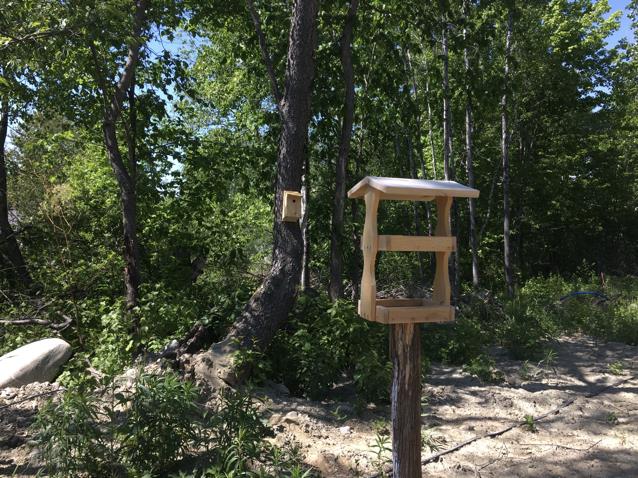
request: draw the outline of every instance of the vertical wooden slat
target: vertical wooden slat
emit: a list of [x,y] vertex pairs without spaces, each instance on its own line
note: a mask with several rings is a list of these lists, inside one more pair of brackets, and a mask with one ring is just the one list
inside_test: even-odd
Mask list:
[[[433,303],[439,305],[449,305],[451,292],[449,277],[449,252],[436,252],[436,266],[435,277],[433,283]],[[437,207],[437,224],[435,232],[436,236],[451,236],[451,227],[450,212],[453,198],[449,197],[437,197],[436,201]]]
[[391,394],[392,438],[392,452],[393,474],[394,478],[421,478],[421,414],[420,410],[421,384],[421,368],[420,329],[418,324],[396,324],[390,326],[390,351],[393,367],[393,378]]
[[375,267],[378,245],[377,222],[377,215],[379,200],[379,193],[374,190],[370,190],[365,195],[366,212],[362,242],[363,255],[364,263],[362,275],[361,286],[360,315],[368,320],[374,321],[376,310],[376,290]]

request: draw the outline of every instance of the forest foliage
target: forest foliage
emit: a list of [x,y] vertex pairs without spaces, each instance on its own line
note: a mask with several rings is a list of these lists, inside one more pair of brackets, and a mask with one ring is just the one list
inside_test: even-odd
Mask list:
[[[361,270],[360,239],[364,210],[354,202],[335,199],[343,137],[349,142],[343,179],[349,188],[365,175],[457,180],[482,191],[474,206],[460,200],[453,219],[458,242],[455,325],[429,325],[423,335],[424,360],[477,364],[490,345],[502,344],[521,360],[542,355],[551,337],[581,331],[604,339],[638,343],[638,2],[628,2],[629,35],[613,46],[607,38],[619,28],[619,12],[611,12],[607,0],[470,1],[406,2],[367,0],[357,4],[327,0],[319,3],[310,117],[303,175],[306,196],[303,270],[294,307],[268,347],[240,351],[236,362],[250,367],[253,379],[283,381],[296,394],[321,399],[344,377],[354,382],[360,402],[386,400],[390,374],[385,327],[358,319],[355,309]],[[74,356],[60,380],[82,389],[88,366],[112,377],[130,365],[135,354],[159,351],[202,323],[210,333],[206,345],[222,340],[272,266],[274,201],[283,117],[273,84],[285,91],[291,5],[288,1],[207,2],[171,0],[6,0],[0,15],[0,95],[3,119],[0,209],[1,353],[56,332],[74,346]],[[430,255],[386,253],[378,262],[378,289],[387,294],[427,295],[433,277]],[[393,202],[379,208],[380,233],[425,234],[436,220],[428,206]],[[156,464],[152,444],[137,442],[129,421],[107,438],[127,450],[122,463]],[[64,407],[104,414],[90,394],[66,397],[55,412],[64,417]],[[352,83],[344,82],[344,27],[350,23]],[[352,130],[343,127],[348,87],[354,92]],[[606,301],[567,297],[573,290],[596,290],[606,295]],[[153,387],[173,387],[177,397],[192,390],[168,377]],[[184,440],[199,440],[198,420],[182,428]],[[48,449],[49,454],[80,453],[59,446]],[[99,463],[83,463],[83,470],[100,474]],[[511,263],[512,280],[505,278],[504,259]],[[180,456],[177,447],[163,456]]]

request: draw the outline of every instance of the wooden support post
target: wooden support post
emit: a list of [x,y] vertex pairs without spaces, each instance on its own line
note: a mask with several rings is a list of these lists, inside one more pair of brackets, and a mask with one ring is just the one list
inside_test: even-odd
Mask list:
[[[366,214],[361,244],[364,261],[359,306],[359,315],[368,320],[390,325],[390,352],[393,368],[391,397],[393,478],[421,478],[421,365],[420,322],[448,322],[454,319],[454,308],[450,306],[449,261],[450,254],[456,250],[456,238],[452,237],[450,213],[454,197],[477,198],[480,192],[451,181],[435,181],[367,176],[348,192],[348,198],[365,198]],[[376,299],[375,263],[378,251],[433,251],[436,255],[436,268],[432,299]],[[434,236],[379,235],[377,228],[377,212],[380,200],[396,200],[427,201],[436,199],[438,221]]]
[[364,264],[362,275],[361,288],[361,296],[359,314],[368,320],[374,321],[376,312],[376,290],[375,267],[378,248],[377,213],[379,202],[379,194],[375,191],[370,191],[365,194],[366,213],[362,240],[362,244]]
[[421,356],[420,331],[419,324],[407,323],[390,325],[390,352],[393,368],[393,377],[391,395],[392,439],[392,454],[393,478],[421,478],[421,472]]
[[[450,300],[451,290],[449,280],[449,262],[450,252],[435,252],[436,260],[436,266],[435,277],[433,283],[433,298],[432,300],[435,305],[450,305]],[[435,236],[451,236],[451,227],[450,212],[453,198],[449,197],[436,197],[437,211],[437,224],[435,232]]]

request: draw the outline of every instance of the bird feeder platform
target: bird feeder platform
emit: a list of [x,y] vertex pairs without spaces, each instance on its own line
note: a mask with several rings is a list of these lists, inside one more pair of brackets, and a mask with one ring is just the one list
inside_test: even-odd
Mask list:
[[[349,199],[364,198],[366,207],[366,213],[361,247],[363,251],[364,265],[361,284],[361,296],[358,309],[359,315],[368,320],[388,324],[400,324],[430,322],[446,322],[454,320],[454,307],[450,305],[451,289],[449,279],[448,262],[451,253],[456,251],[456,238],[451,235],[450,214],[453,198],[475,198],[479,196],[479,191],[452,181],[444,181],[367,176],[354,186],[348,193]],[[377,299],[375,269],[376,259],[378,251],[399,251],[434,252],[436,260],[432,299]],[[437,225],[434,236],[378,235],[377,220],[378,205],[381,200],[435,201],[437,209]]]

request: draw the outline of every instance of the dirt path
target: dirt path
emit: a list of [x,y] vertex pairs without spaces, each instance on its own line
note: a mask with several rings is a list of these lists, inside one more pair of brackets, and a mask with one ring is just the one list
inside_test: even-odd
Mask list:
[[[435,477],[620,477],[638,476],[638,379],[632,379],[638,372],[637,347],[611,343],[602,344],[585,337],[559,339],[553,347],[557,354],[552,367],[538,368],[531,364],[525,374],[523,362],[510,360],[498,350],[494,351],[498,369],[505,375],[505,382],[497,385],[484,384],[455,367],[434,366],[425,388],[424,427],[430,443],[443,450],[478,435],[498,430],[521,420],[527,415],[539,416],[572,399],[574,403],[555,414],[533,425],[535,432],[520,426],[498,437],[481,439],[424,467],[424,476]],[[318,467],[324,476],[367,476],[379,470],[374,443],[380,421],[389,419],[387,409],[367,410],[362,418],[338,419],[352,405],[335,403],[316,404],[300,400],[292,402],[276,397],[269,406],[275,413],[274,421],[279,427],[278,442],[293,437],[304,447],[308,462]],[[292,408],[298,412],[287,421],[283,412]],[[620,382],[595,397],[587,397]],[[423,449],[423,458],[427,457],[432,451]]]
[[[561,339],[552,345],[557,354],[552,366],[538,367],[511,360],[500,350],[492,351],[498,368],[506,379],[500,384],[484,384],[462,372],[459,367],[434,366],[425,386],[423,421],[427,442],[441,451],[478,435],[498,430],[522,420],[526,415],[539,416],[572,399],[571,405],[533,425],[534,431],[519,426],[496,438],[482,438],[423,467],[425,477],[638,477],[638,377],[638,348],[616,343],[602,343],[581,336]],[[272,440],[281,444],[293,440],[299,445],[306,461],[327,477],[371,476],[381,470],[383,462],[379,460],[379,440],[388,442],[389,407],[369,404],[357,413],[352,402],[331,400],[318,402],[290,397],[281,385],[261,390],[262,406],[277,435]],[[40,404],[47,397],[17,402],[36,393],[55,392],[56,385],[35,384],[19,389],[0,390],[0,476],[32,477],[38,471],[26,427],[31,423]],[[423,458],[436,451],[424,448]]]

